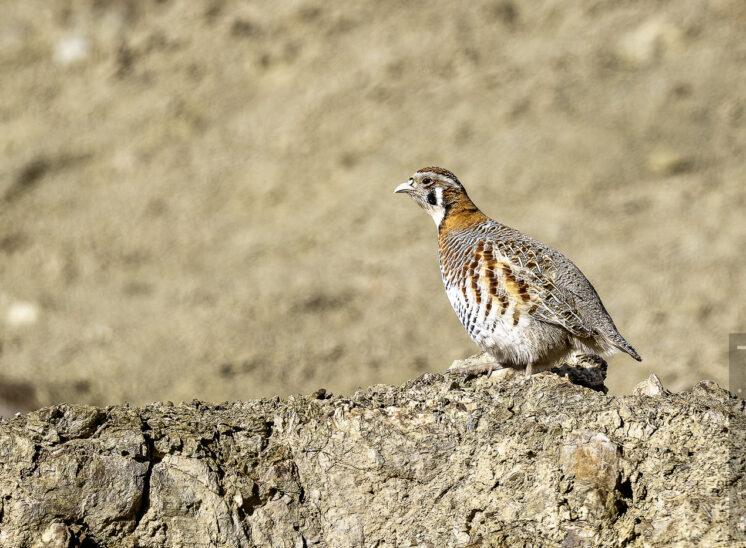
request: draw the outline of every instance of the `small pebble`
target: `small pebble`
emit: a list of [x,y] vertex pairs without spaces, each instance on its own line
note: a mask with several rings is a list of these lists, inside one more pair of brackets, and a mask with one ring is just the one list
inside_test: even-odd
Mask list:
[[69,65],[85,59],[88,55],[89,51],[89,47],[87,39],[80,35],[71,35],[59,41],[56,45],[54,52],[54,60],[61,65]]
[[39,314],[39,308],[35,303],[22,301],[17,301],[10,304],[7,308],[5,314],[5,322],[8,326],[13,328],[24,327],[35,324],[38,320]]

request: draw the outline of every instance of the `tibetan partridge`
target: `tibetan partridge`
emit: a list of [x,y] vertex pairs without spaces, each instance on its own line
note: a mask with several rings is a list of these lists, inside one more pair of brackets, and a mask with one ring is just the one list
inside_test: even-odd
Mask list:
[[476,207],[455,175],[443,168],[427,167],[418,171],[407,181],[396,188],[394,193],[407,193],[433,217],[438,230],[440,268],[447,295],[458,317],[473,341],[495,361],[480,367],[478,372],[488,372],[501,366],[525,370],[526,374],[547,369],[581,355],[608,356],[622,350],[640,362],[640,356],[618,331],[592,285],[572,262],[556,250],[486,216]]

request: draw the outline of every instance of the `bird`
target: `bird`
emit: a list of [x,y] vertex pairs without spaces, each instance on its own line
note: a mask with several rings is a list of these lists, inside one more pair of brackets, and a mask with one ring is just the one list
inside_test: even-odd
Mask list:
[[393,192],[407,194],[432,217],[437,227],[440,271],[448,299],[469,336],[489,356],[486,361],[461,371],[448,370],[447,373],[481,374],[504,368],[523,370],[527,376],[582,357],[605,357],[622,352],[641,362],[641,357],[619,332],[593,286],[575,264],[557,250],[486,216],[472,201],[460,181],[451,171],[437,167],[426,167],[417,171],[405,182],[397,186]]

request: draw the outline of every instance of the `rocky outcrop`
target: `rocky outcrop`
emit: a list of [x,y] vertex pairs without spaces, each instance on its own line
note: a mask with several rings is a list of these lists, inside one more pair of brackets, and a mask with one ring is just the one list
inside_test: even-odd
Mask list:
[[103,408],[60,405],[0,422],[0,546],[123,546],[475,546],[532,545],[593,546],[726,545],[739,536],[737,517],[743,513],[744,456],[745,402],[705,380],[686,393],[670,394],[653,378],[631,396],[615,397],[577,386],[554,374],[466,379],[427,374],[400,387],[378,385],[346,397],[333,397],[322,390],[310,396],[211,405],[158,403],[141,409],[122,406]]

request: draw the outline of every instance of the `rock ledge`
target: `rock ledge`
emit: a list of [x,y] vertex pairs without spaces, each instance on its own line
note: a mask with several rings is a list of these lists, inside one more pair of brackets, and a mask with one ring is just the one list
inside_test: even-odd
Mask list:
[[560,545],[564,546],[725,545],[739,537],[737,492],[744,493],[746,415],[744,402],[707,380],[683,394],[670,394],[652,380],[632,396],[616,397],[579,387],[551,373],[532,377],[457,379],[427,374],[400,387],[377,385],[348,397],[331,397],[322,390],[310,396],[211,405],[158,403],[141,409],[119,406],[104,408],[61,405],[0,422],[0,546],[46,546],[445,546]]

